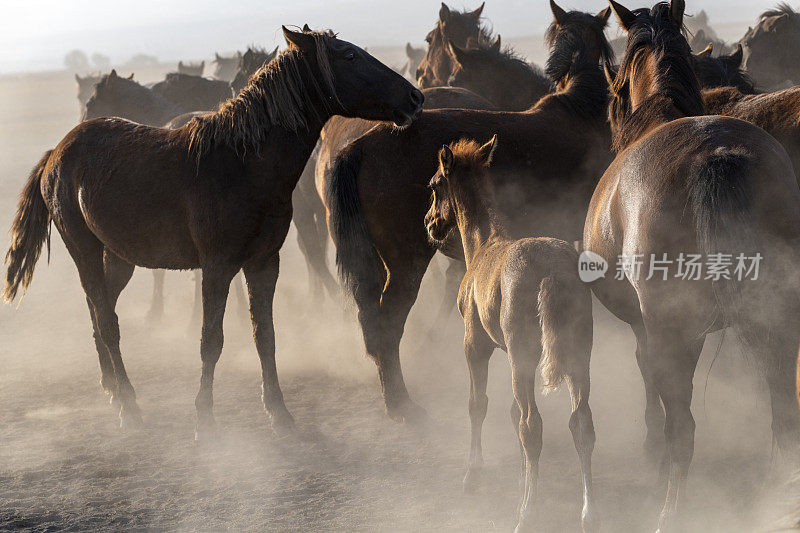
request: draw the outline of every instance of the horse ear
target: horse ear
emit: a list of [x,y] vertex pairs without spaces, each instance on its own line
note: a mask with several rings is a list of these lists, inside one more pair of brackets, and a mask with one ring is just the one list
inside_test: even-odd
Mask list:
[[278,54],[279,46],[276,46],[276,47],[270,55],[271,55],[273,59]]
[[219,62],[221,58],[220,57],[218,53],[216,51],[215,54],[215,61]]
[[494,52],[499,52],[501,48],[501,36],[497,35],[493,42],[490,44],[489,49]]
[[115,78],[117,77],[117,73],[115,69],[111,69],[113,70],[110,72],[108,77],[111,79],[111,78]]
[[440,167],[442,171],[445,175],[449,174],[452,169],[453,163],[453,154],[450,148],[445,144],[440,151],[438,156]]
[[670,5],[670,16],[671,20],[675,23],[677,27],[681,28],[683,25],[683,20],[685,9],[685,0],[671,0]]
[[611,7],[607,7],[601,11],[595,16],[601,23],[603,27],[607,26],[611,13]]
[[608,83],[610,91],[614,85],[618,73],[614,70],[613,66],[608,63],[609,62],[604,62],[603,65],[604,70],[604,74]]
[[81,82],[81,78],[79,77],[77,73],[75,74],[74,75],[76,82],[80,83]]
[[470,14],[471,17],[476,20],[476,21],[480,19],[481,17],[482,12],[485,6],[485,2],[483,2],[479,7],[472,12]]
[[743,60],[743,48],[741,43],[737,43],[737,49],[734,53],[730,55],[730,59],[732,63],[736,68],[740,68]]
[[205,62],[203,59],[200,64],[200,68],[203,69],[205,66]]
[[497,134],[495,134],[488,142],[479,148],[478,152],[479,156],[484,162],[485,166],[490,166],[492,161],[493,156],[497,145]]
[[314,39],[311,35],[300,32],[295,32],[290,30],[284,26],[282,26],[284,36],[288,44],[302,50],[310,50],[314,48]]
[[634,23],[636,18],[634,14],[629,10],[620,4],[613,0],[609,0],[610,3],[613,10],[617,16],[621,25],[626,32],[631,28]]
[[312,31],[308,24],[304,24],[302,31],[305,33],[307,32],[311,32]]
[[407,42],[405,50],[406,52],[407,57],[411,57],[413,53],[413,48],[409,42]]
[[451,13],[449,7],[443,3],[442,1],[441,6],[439,13],[439,18],[441,22],[446,22],[450,16]]
[[129,80],[133,80],[134,78],[134,74],[133,72],[126,78]]
[[709,42],[705,49],[704,49],[700,52],[694,55],[698,58],[709,57],[710,57],[713,51],[713,42]]
[[565,23],[567,17],[567,13],[564,9],[557,5],[554,0],[550,0],[550,4],[551,10],[554,16],[554,20],[556,24],[561,24]]

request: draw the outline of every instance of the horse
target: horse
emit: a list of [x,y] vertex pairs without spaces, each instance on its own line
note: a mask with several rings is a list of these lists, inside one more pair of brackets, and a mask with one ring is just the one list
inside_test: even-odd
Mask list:
[[461,48],[454,44],[449,44],[453,62],[453,72],[448,80],[450,86],[465,88],[491,101],[497,108],[509,111],[522,111],[531,107],[541,98],[553,91],[552,82],[540,68],[524,61],[510,47],[500,51],[500,35],[490,46],[480,46],[476,48]]
[[400,69],[399,73],[411,81],[416,81],[416,75],[417,69],[425,55],[425,48],[416,48],[407,42],[405,47],[406,61]]
[[701,89],[711,89],[719,87],[735,87],[744,93],[751,94],[756,92],[753,80],[741,68],[743,57],[743,50],[741,44],[737,44],[736,50],[728,54],[712,55],[714,43],[709,43],[706,49],[694,55],[694,67]]
[[205,64],[205,60],[198,63],[194,63],[179,61],[177,73],[181,74],[200,77],[202,76]]
[[213,76],[215,79],[231,83],[234,78],[238,70],[242,57],[242,53],[238,51],[233,56],[221,56],[215,52],[213,62],[215,65]]
[[167,99],[177,103],[187,111],[208,110],[216,110],[219,104],[231,98],[232,94],[230,85],[223,81],[206,79],[198,76],[179,73],[168,73],[164,80],[152,86],[153,92]]
[[470,375],[469,411],[471,422],[471,441],[467,473],[464,482],[466,489],[473,488],[482,468],[481,430],[488,404],[486,393],[489,360],[496,347],[506,351],[510,362],[516,413],[512,420],[517,431],[523,455],[523,485],[517,532],[531,530],[542,441],[542,420],[536,404],[536,368],[540,365],[544,390],[555,390],[563,380],[568,384],[572,403],[569,425],[579,458],[583,481],[582,527],[585,532],[598,531],[599,523],[593,495],[591,460],[595,436],[589,400],[589,370],[593,331],[591,290],[580,279],[577,271],[578,255],[573,246],[562,240],[547,238],[512,239],[495,203],[490,167],[497,140],[496,136],[482,146],[469,139],[443,146],[438,156],[439,169],[430,181],[431,201],[424,223],[433,242],[445,243],[454,231],[460,235],[467,267],[458,295],[458,306],[465,325],[464,348]]
[[247,89],[214,113],[194,118],[184,127],[173,130],[155,128],[116,118],[91,119],[77,126],[36,165],[24,187],[12,229],[12,242],[6,257],[8,267],[3,296],[8,302],[29,285],[51,221],[56,227],[76,265],[89,306],[102,373],[101,384],[119,410],[121,427],[138,427],[143,420],[121,357],[115,301],[137,267],[202,270],[203,316],[201,347],[202,374],[196,399],[198,440],[215,435],[212,393],[214,370],[223,346],[222,324],[229,285],[238,270],[245,270],[255,343],[261,361],[263,403],[276,432],[291,430],[294,420],[285,405],[276,372],[272,303],[279,270],[279,254],[292,217],[291,193],[326,121],[335,114],[394,122],[399,128],[408,127],[420,113],[424,96],[403,78],[358,47],[327,32],[303,32],[282,28],[289,48],[255,75]]
[[[401,133],[379,125],[349,144],[339,155],[324,181],[329,232],[336,247],[336,260],[341,281],[355,301],[367,353],[376,362],[388,415],[399,422],[424,417],[424,411],[409,398],[399,362],[399,346],[408,314],[416,298],[423,275],[437,248],[430,244],[422,223],[428,207],[427,184],[435,169],[436,156],[441,147],[463,137],[485,139],[496,133],[504,140],[496,154],[493,174],[496,178],[498,209],[508,217],[513,237],[548,235],[572,241],[581,235],[586,207],[597,179],[611,160],[611,136],[605,112],[608,100],[607,83],[599,63],[612,61],[604,31],[610,12],[609,7],[596,15],[554,9],[554,20],[547,32],[551,51],[547,68],[558,90],[540,100],[536,105],[522,113],[448,109],[424,111],[416,123]],[[459,243],[455,241],[437,249],[452,259],[463,259]]]
[[[182,127],[197,115],[206,112],[195,112],[183,113],[184,108],[178,104],[170,101],[149,89],[128,78],[119,77],[114,69],[110,74],[102,77],[85,107],[82,121],[102,117],[119,117],[146,125],[174,129]],[[164,308],[164,292],[165,270],[153,270],[154,284],[150,307],[147,313],[148,322],[159,322],[163,316]],[[237,276],[233,291],[237,301],[237,308],[242,316],[248,317],[247,304],[244,288],[241,278]],[[195,276],[195,301],[191,325],[199,324],[201,319],[200,276]]]
[[268,63],[277,56],[278,46],[272,52],[268,52],[264,49],[250,46],[247,50],[241,57],[237,70],[231,82],[231,87],[235,95],[239,94],[246,85],[253,74],[264,65]]
[[743,46],[745,58],[745,69],[756,81],[759,86],[769,90],[783,87],[787,81],[792,85],[800,83],[800,67],[796,60],[800,51],[800,13],[795,12],[787,3],[782,3],[776,8],[762,13],[756,26],[748,30],[740,42]]
[[485,3],[481,4],[478,8],[471,12],[460,12],[452,10],[442,2],[439,14],[439,19],[434,29],[428,33],[425,40],[428,44],[428,48],[416,71],[416,78],[418,85],[422,88],[445,86],[452,72],[452,63],[451,56],[448,50],[448,42],[463,47],[492,41],[490,33],[480,25],[481,16]]
[[[632,11],[610,0],[622,27],[628,32],[628,46],[611,89],[609,115],[617,156],[599,180],[588,210],[583,235],[583,248],[607,260],[611,274],[592,282],[593,294],[616,316],[631,325],[637,339],[637,360],[645,381],[647,408],[645,414],[649,441],[662,431],[666,441],[662,465],[667,494],[658,521],[659,532],[676,529],[693,452],[695,424],[691,412],[692,380],[706,334],[732,325],[766,379],[771,394],[774,438],[781,451],[793,455],[800,435],[800,421],[794,399],[794,368],[798,343],[800,273],[797,268],[800,218],[800,194],[789,158],[782,146],[764,130],[740,119],[705,115],[699,84],[693,68],[689,44],[683,34],[684,0],[658,3],[652,8]],[[764,257],[757,267],[747,257]],[[737,269],[742,263],[751,273]]]
[[94,75],[92,74],[82,77],[77,74],[73,75],[78,85],[78,91],[77,98],[82,109],[93,93],[95,85],[100,81],[102,77],[100,74]]

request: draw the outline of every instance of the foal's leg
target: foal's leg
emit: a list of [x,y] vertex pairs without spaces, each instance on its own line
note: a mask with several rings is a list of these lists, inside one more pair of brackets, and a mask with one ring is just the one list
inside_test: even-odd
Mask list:
[[512,345],[508,347],[508,354],[511,365],[512,383],[513,393],[521,412],[518,429],[519,438],[525,454],[525,462],[524,475],[525,479],[519,511],[519,522],[515,531],[519,533],[532,530],[533,526],[533,519],[532,514],[535,500],[539,469],[539,462],[542,446],[542,421],[535,399],[535,375],[540,356],[541,342],[526,341],[520,338],[514,341]]
[[494,348],[492,341],[484,332],[480,320],[476,317],[467,317],[465,321],[466,330],[464,344],[466,356],[470,374],[470,385],[469,412],[471,424],[471,441],[468,461],[467,472],[463,481],[465,491],[469,492],[475,489],[479,482],[480,472],[483,466],[481,435],[483,423],[487,412],[488,400],[486,393],[488,374],[488,364]]
[[693,456],[695,424],[691,411],[692,381],[705,338],[687,335],[684,328],[671,328],[663,327],[664,319],[652,321],[657,325],[647,324],[648,342],[648,357],[665,411],[665,433],[669,466],[668,482],[665,502],[659,518],[659,533],[677,530],[678,506],[682,504],[689,467]]
[[584,500],[582,515],[582,526],[584,532],[596,532],[599,528],[599,519],[595,507],[593,491],[592,466],[592,455],[595,442],[595,434],[592,415],[588,402],[590,387],[589,362],[589,353],[580,361],[581,365],[579,370],[572,372],[565,378],[570,391],[572,406],[572,413],[570,417],[569,424],[576,450],[578,454],[583,478]]
[[294,427],[294,419],[285,406],[283,395],[279,385],[275,359],[275,342],[273,318],[273,301],[279,270],[279,255],[277,252],[263,263],[246,266],[244,270],[249,292],[251,315],[255,341],[262,368],[262,399],[266,412],[271,418],[273,429],[278,433],[286,433]]
[[647,343],[647,335],[643,322],[639,321],[630,325],[637,340],[636,359],[644,382],[646,402],[645,412],[646,434],[644,446],[646,457],[654,464],[658,464],[663,459],[665,451],[664,436],[664,430],[665,414],[654,381],[652,369],[648,366]]
[[200,386],[195,402],[197,413],[197,423],[195,437],[198,441],[214,437],[216,433],[216,424],[213,414],[213,383],[215,367],[219,359],[223,345],[223,321],[230,284],[239,268],[228,265],[205,265],[202,270],[202,288],[203,322],[201,337],[201,356],[202,366]]
[[164,310],[164,296],[163,291],[166,271],[162,269],[156,269],[152,271],[153,273],[153,292],[150,309],[147,314],[148,321],[157,322],[162,319]]

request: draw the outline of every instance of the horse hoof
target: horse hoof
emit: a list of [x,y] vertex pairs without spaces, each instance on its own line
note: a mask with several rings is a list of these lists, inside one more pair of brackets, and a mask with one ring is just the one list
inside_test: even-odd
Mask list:
[[387,414],[394,421],[411,425],[427,425],[431,420],[426,410],[409,399],[400,405],[393,408],[387,407]]
[[466,494],[471,494],[475,493],[480,484],[480,469],[469,468],[464,478],[463,483],[463,489]]
[[271,414],[271,427],[276,436],[283,437],[293,434],[295,430],[295,422],[291,414],[287,411],[279,414]]
[[205,424],[201,426],[197,425],[195,432],[194,439],[196,443],[201,444],[214,442],[218,439],[219,433],[216,424]]
[[582,527],[583,533],[597,533],[600,529],[600,522],[595,513],[590,511],[582,516]]
[[515,533],[531,533],[535,531],[535,530],[530,520],[523,519],[519,521],[519,522],[515,529]]
[[124,407],[120,414],[120,429],[123,431],[136,431],[144,428],[143,421],[141,415],[138,411],[132,412],[125,412]]

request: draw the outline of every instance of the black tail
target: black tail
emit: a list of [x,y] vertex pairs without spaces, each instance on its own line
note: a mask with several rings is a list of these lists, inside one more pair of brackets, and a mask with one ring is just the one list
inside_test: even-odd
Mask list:
[[340,153],[330,170],[327,179],[328,184],[327,201],[330,219],[330,229],[332,238],[336,246],[336,262],[340,278],[344,287],[353,295],[364,289],[379,291],[380,283],[378,266],[380,260],[367,229],[358,190],[357,180],[361,162],[361,152],[357,144],[351,144]]
[[40,186],[43,170],[52,152],[48,151],[33,169],[21,194],[16,215],[11,228],[11,244],[6,256],[7,271],[6,282],[2,295],[6,302],[13,301],[17,294],[20,284],[25,290],[30,284],[36,263],[40,255],[42,246],[47,240],[49,252],[48,227],[50,215],[41,193]]
[[[752,156],[739,152],[728,152],[714,155],[704,160],[694,168],[689,186],[689,204],[693,212],[698,242],[701,251],[706,254],[724,253],[736,255],[740,252],[750,256],[758,251],[755,221],[753,214],[753,186],[749,172],[753,164]],[[743,283],[732,276],[730,280],[722,279],[712,282],[717,305],[727,324],[735,327],[740,338],[749,349],[760,341],[755,338],[742,315],[749,307],[743,296]]]

